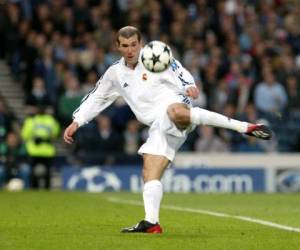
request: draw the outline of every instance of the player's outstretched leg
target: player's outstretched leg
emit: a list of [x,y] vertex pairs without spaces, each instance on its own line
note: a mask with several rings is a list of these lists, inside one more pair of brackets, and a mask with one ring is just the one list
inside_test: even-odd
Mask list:
[[157,234],[162,233],[162,229],[160,225],[158,223],[154,224],[151,223],[145,220],[143,220],[134,226],[122,229],[121,233],[148,233]]
[[267,140],[271,139],[272,135],[272,130],[265,125],[259,124],[253,124],[233,119],[220,114],[196,107],[190,109],[190,120],[192,124],[199,125],[206,125],[224,128],[234,130],[241,133],[261,139]]
[[265,125],[261,124],[249,124],[247,130],[246,135],[253,136],[260,139],[267,140],[271,139],[272,137],[272,132],[270,128]]

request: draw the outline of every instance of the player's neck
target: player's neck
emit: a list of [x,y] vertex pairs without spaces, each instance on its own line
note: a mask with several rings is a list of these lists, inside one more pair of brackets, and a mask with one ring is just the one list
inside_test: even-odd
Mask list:
[[129,68],[133,70],[134,70],[138,63],[137,61],[135,64],[127,63],[125,60],[125,65]]

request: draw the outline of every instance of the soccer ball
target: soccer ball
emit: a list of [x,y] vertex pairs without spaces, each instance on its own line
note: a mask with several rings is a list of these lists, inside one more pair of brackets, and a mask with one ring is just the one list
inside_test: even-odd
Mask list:
[[161,72],[167,69],[171,62],[172,58],[172,53],[170,47],[164,43],[160,41],[152,41],[145,45],[145,46],[142,51],[141,59],[144,66],[149,71],[157,73],[157,72]]
[[23,190],[25,185],[23,180],[22,180],[18,178],[12,178],[8,183],[6,187],[8,191],[19,191]]

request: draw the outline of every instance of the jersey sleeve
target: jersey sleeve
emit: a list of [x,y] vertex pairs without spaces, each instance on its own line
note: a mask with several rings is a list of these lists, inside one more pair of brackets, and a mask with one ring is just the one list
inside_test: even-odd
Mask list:
[[173,59],[170,65],[171,71],[173,72],[173,76],[175,80],[175,83],[179,88],[184,95],[186,90],[186,89],[192,86],[195,86],[195,81],[193,77],[189,71],[182,66],[180,62],[175,59]]
[[74,111],[73,116],[73,120],[78,123],[79,126],[86,124],[94,118],[101,112],[113,103],[120,95],[117,90],[114,84],[112,79],[114,72],[110,67],[98,81],[94,89],[83,98],[79,107]]

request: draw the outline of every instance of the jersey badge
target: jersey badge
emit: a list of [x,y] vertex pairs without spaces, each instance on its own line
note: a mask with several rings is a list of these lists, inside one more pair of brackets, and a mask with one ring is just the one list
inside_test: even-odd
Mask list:
[[147,74],[145,72],[142,76],[142,80],[146,81],[148,78]]

